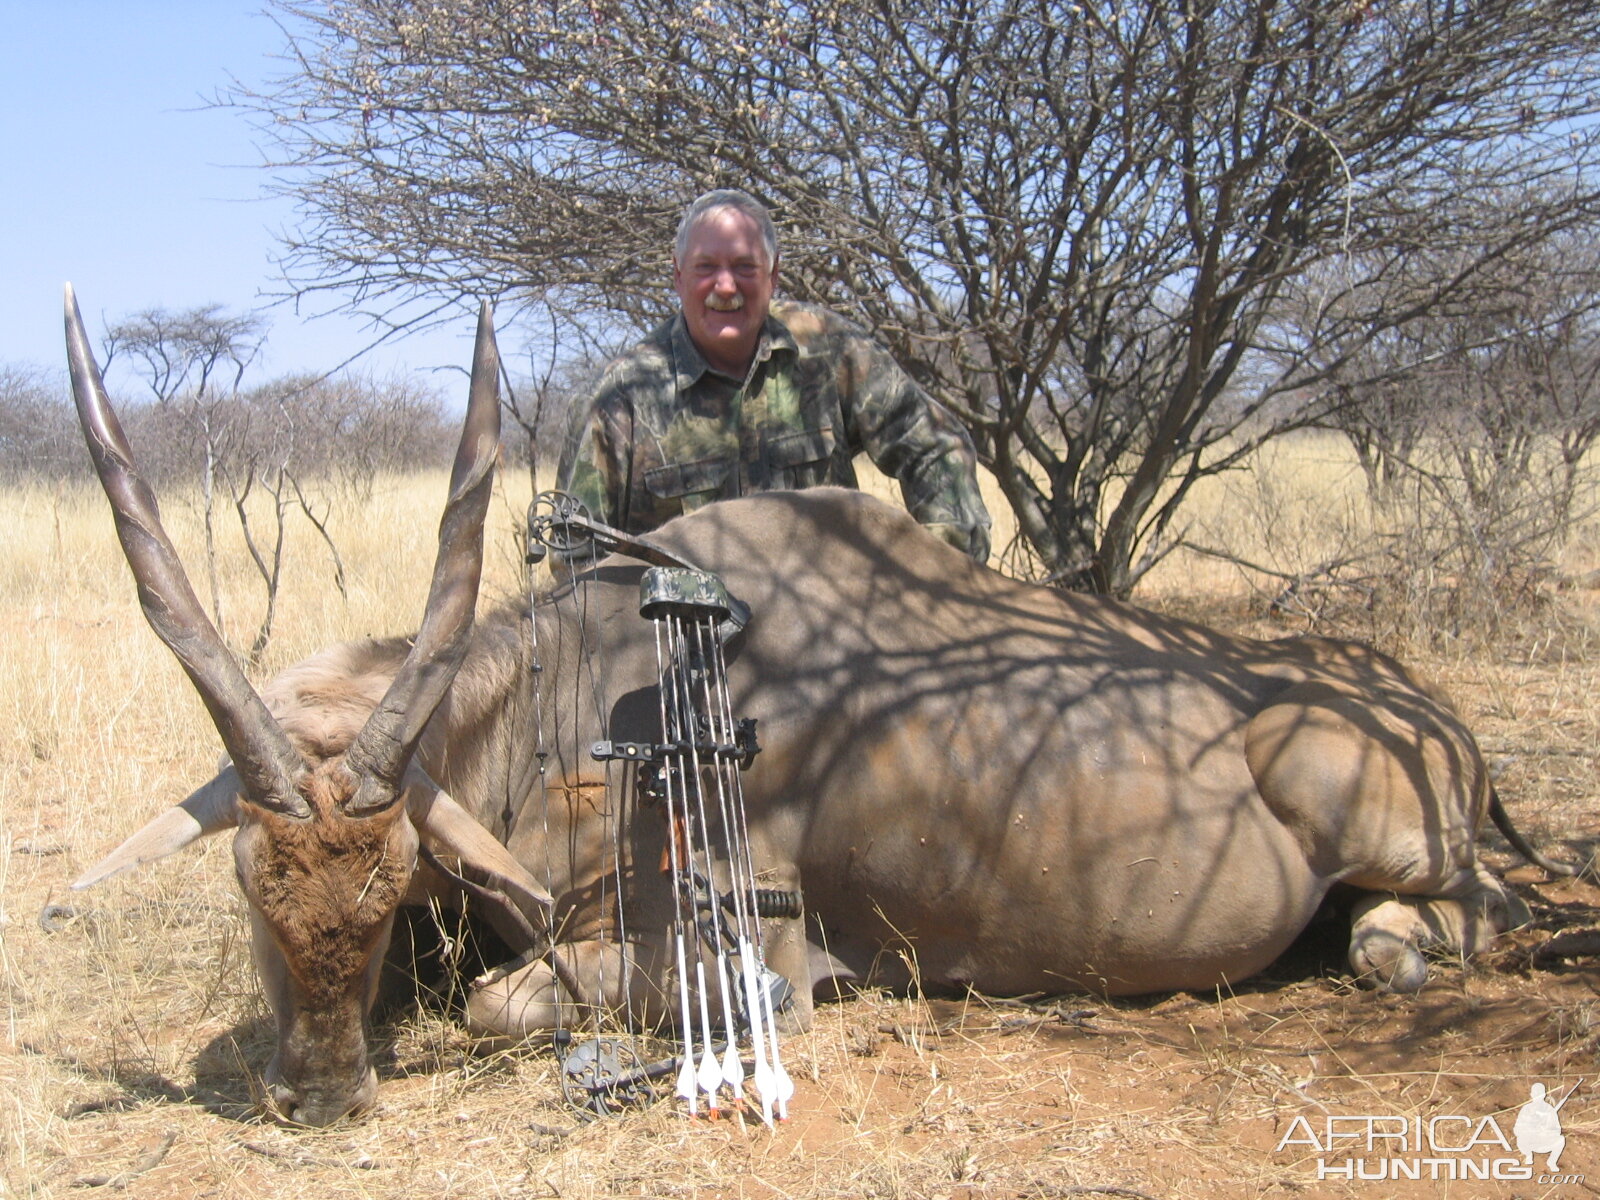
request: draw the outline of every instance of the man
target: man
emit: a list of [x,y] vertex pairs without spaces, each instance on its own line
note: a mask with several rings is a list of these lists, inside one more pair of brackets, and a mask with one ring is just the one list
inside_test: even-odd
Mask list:
[[1535,1154],[1546,1154],[1546,1171],[1555,1171],[1566,1140],[1562,1132],[1559,1111],[1576,1088],[1576,1084],[1559,1103],[1553,1104],[1546,1098],[1546,1086],[1539,1081],[1530,1085],[1530,1099],[1521,1106],[1513,1128],[1514,1141],[1526,1164],[1531,1164]]
[[899,480],[906,508],[924,525],[980,562],[988,558],[990,521],[978,489],[973,444],[958,420],[913,383],[883,349],[853,324],[819,306],[772,300],[780,265],[775,229],[764,207],[743,192],[726,189],[700,196],[684,213],[675,240],[672,275],[682,309],[635,348],[608,365],[589,404],[575,407],[558,472],[559,486],[585,503],[594,519],[639,534],[713,501],[765,490],[832,484],[856,486],[852,458],[864,449],[881,471]]

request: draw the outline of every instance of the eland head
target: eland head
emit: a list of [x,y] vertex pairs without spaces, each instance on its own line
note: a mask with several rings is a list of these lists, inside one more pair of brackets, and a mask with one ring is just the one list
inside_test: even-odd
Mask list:
[[235,872],[251,912],[255,964],[277,1024],[278,1044],[266,1078],[270,1105],[284,1121],[321,1127],[373,1102],[378,1081],[368,1059],[366,1022],[397,907],[407,891],[423,835],[496,873],[502,868],[530,884],[484,832],[432,784],[412,759],[425,726],[451,684],[469,643],[481,571],[483,529],[498,449],[497,357],[489,305],[480,312],[467,412],[441,523],[438,554],[423,619],[412,649],[370,717],[337,753],[303,753],[252,686],[195,597],[108,399],[70,284],[66,294],[67,339],[75,405],[148,622],[180,662],[208,709],[226,750],[228,765],[180,804],[163,812],[75,882],[78,889],[179,850],[207,834],[233,828]]

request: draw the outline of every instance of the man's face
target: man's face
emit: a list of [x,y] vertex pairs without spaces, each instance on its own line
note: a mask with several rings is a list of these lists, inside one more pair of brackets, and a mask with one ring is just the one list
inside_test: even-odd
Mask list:
[[713,209],[691,228],[682,262],[674,259],[674,282],[692,340],[713,369],[742,378],[750,364],[768,314],[777,276],[777,262],[769,263],[757,221],[736,209]]

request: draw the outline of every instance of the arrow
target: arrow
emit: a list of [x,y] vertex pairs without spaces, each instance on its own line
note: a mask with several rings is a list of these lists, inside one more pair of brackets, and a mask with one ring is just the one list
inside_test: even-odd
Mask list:
[[697,1073],[697,1080],[701,1089],[708,1094],[708,1107],[714,1116],[718,1109],[717,1091],[722,1081],[721,1070],[713,1046],[706,986],[706,977],[703,958],[697,964],[697,980],[704,1052]]

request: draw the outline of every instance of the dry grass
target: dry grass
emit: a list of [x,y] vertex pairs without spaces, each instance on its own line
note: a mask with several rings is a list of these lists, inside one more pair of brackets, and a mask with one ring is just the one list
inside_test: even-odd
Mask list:
[[[794,1120],[776,1132],[734,1122],[690,1124],[665,1105],[618,1120],[583,1123],[562,1105],[549,1056],[533,1048],[477,1057],[448,1018],[423,1012],[381,1029],[381,1107],[369,1118],[319,1133],[287,1132],[260,1122],[253,1101],[271,1045],[224,839],[78,897],[64,886],[114,843],[211,771],[218,741],[179,671],[143,625],[99,495],[63,487],[5,496],[8,530],[0,580],[0,1195],[50,1197],[112,1189],[134,1197],[513,1197],[933,1197],[1439,1195],[1441,1187],[1318,1183],[1303,1153],[1273,1151],[1294,1115],[1326,1112],[1507,1113],[1526,1093],[1526,1080],[1593,1076],[1600,1028],[1600,982],[1584,961],[1534,968],[1530,951],[1554,931],[1600,924],[1594,889],[1516,873],[1540,923],[1477,966],[1442,965],[1439,982],[1412,1000],[1358,994],[1319,970],[1316,948],[1236,996],[1160,996],[1149,1002],[924,1002],[874,997],[821,1009],[815,1031],[788,1044],[787,1060],[800,1085]],[[1580,636],[1495,653],[1430,661],[1481,732],[1515,816],[1537,837],[1595,845],[1600,666]],[[334,526],[351,584],[347,599],[332,592],[322,548],[299,531],[269,671],[339,637],[406,630],[417,618],[443,475],[380,484],[371,504]],[[1194,538],[1285,570],[1317,561],[1360,528],[1355,479],[1329,446],[1310,446],[1218,484],[1198,501]],[[1213,558],[1172,558],[1151,579],[1145,599],[1259,632],[1277,629],[1263,602],[1267,584]],[[261,596],[237,543],[224,546],[223,606],[236,640],[249,640]],[[1600,1181],[1600,1108],[1581,1093],[1566,1117],[1569,1168]],[[490,589],[518,586],[513,535],[525,498],[495,502]],[[199,527],[193,508],[169,501],[167,521],[190,563],[198,563]],[[35,921],[45,903],[75,904],[80,915],[52,934]],[[1508,1194],[1456,1186],[1449,1195]]]

